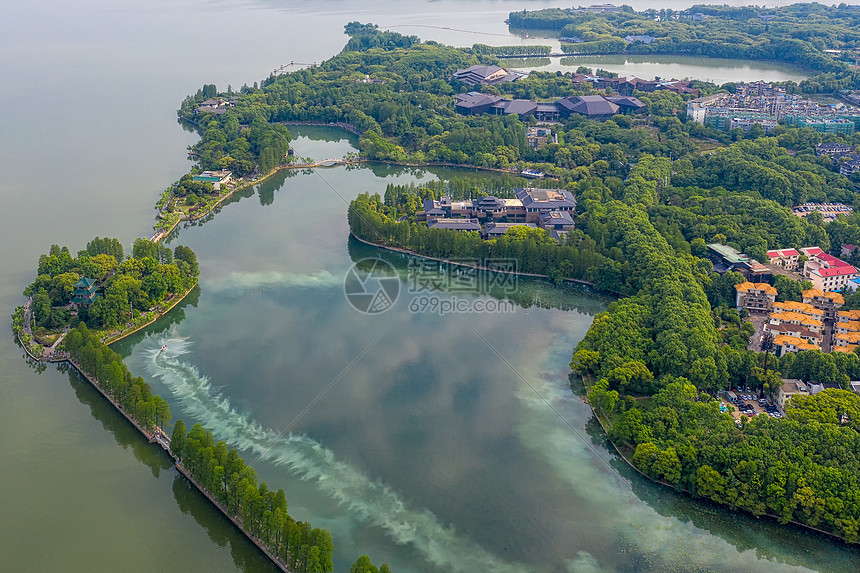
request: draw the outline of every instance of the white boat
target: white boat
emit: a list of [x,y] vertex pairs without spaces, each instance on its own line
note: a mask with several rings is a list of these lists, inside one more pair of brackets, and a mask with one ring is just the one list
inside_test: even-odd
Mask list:
[[526,169],[521,172],[521,176],[525,178],[536,179],[540,179],[544,177],[544,173],[536,170]]
[[167,349],[167,345],[166,344],[161,347],[160,351],[163,352]]

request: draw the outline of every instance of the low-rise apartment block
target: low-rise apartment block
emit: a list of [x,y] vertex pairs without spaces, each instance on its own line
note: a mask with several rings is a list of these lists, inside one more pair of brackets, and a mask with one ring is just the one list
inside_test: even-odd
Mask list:
[[778,350],[777,352],[778,356],[783,356],[788,353],[795,353],[804,350],[821,350],[820,346],[811,343],[804,339],[788,335],[779,335],[774,337],[773,344]]
[[833,331],[834,335],[837,334],[856,333],[860,333],[860,321],[855,320],[851,320],[845,321],[841,320],[835,323]]
[[815,333],[821,333],[823,329],[823,321],[801,313],[785,311],[772,312],[769,316],[769,325],[776,326],[786,323],[801,327]]
[[860,110],[853,106],[842,104],[830,105],[803,98],[799,95],[787,94],[782,87],[762,82],[755,82],[747,84],[738,84],[734,93],[722,93],[691,100],[687,105],[687,114],[693,121],[719,129],[727,130],[739,127],[747,131],[752,125],[760,124],[767,132],[782,121],[790,125],[796,125],[800,127],[811,127],[817,131],[825,133],[850,134],[860,125]]
[[850,332],[846,333],[834,334],[832,344],[834,350],[838,348],[845,348],[844,352],[851,352],[860,345],[860,332]]
[[837,313],[837,322],[860,321],[860,310],[839,310]]
[[858,346],[852,345],[846,346],[834,346],[831,348],[831,352],[846,353],[853,353],[855,348]]
[[780,322],[776,324],[769,323],[764,324],[764,331],[770,333],[776,338],[777,336],[784,335],[802,339],[809,343],[818,346],[822,345],[824,334],[819,331],[813,331],[800,324],[794,324],[790,322]]
[[746,281],[736,285],[736,307],[739,309],[745,309],[751,313],[758,313],[771,312],[773,309],[777,292],[776,288],[767,283],[753,283]]
[[815,333],[822,332],[824,324],[824,311],[816,308],[808,304],[792,301],[775,302],[773,306],[773,311],[770,315],[769,320],[769,324],[775,326],[785,323],[791,324],[802,327]]
[[800,254],[796,249],[778,249],[767,251],[770,264],[776,264],[788,270],[795,271],[798,269],[798,261]]
[[805,262],[802,274],[813,283],[814,288],[823,291],[839,291],[847,288],[850,280],[857,278],[857,270],[851,265],[831,255],[824,253],[819,247],[803,248],[801,252],[810,259]]
[[824,155],[841,155],[853,152],[856,148],[856,146],[842,143],[832,142],[827,143],[821,143],[816,145],[816,155],[820,157]]
[[838,311],[832,333],[832,351],[851,352],[860,345],[860,310],[852,310],[848,311]]
[[860,171],[860,154],[852,153],[845,156],[845,160],[840,163],[840,174],[848,177],[857,172]]
[[836,318],[836,314],[845,302],[843,297],[840,293],[831,291],[822,291],[818,289],[809,289],[802,292],[802,299],[803,303],[808,304],[824,312],[824,316],[827,320]]

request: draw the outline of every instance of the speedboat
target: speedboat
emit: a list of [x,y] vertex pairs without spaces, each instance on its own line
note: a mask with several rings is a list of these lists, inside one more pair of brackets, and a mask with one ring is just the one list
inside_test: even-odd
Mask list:
[[160,351],[163,352],[167,349],[167,345],[166,344],[161,347]]

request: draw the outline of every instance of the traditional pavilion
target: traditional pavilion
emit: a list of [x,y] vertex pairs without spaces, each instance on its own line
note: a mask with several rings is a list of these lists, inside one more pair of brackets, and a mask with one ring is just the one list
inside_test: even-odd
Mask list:
[[73,297],[71,301],[72,304],[81,305],[88,305],[94,302],[99,295],[96,291],[98,287],[95,279],[83,277],[74,285]]

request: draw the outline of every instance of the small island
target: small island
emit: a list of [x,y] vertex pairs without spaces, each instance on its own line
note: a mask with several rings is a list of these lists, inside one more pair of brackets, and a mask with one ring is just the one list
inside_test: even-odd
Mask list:
[[66,331],[82,323],[99,336],[102,342],[110,344],[152,323],[180,302],[196,285],[199,272],[196,255],[190,248],[179,245],[172,251],[166,246],[143,239],[135,240],[132,256],[125,258],[123,248],[117,239],[96,237],[74,258],[68,248],[53,245],[48,253],[40,256],[36,279],[23,291],[28,303],[16,310],[15,330],[21,342],[33,358],[50,360],[64,356],[57,353]]

